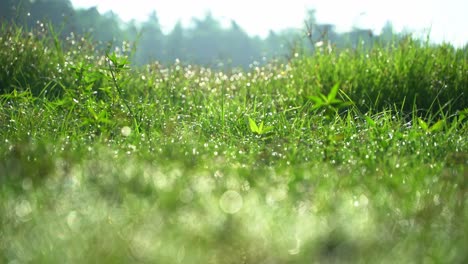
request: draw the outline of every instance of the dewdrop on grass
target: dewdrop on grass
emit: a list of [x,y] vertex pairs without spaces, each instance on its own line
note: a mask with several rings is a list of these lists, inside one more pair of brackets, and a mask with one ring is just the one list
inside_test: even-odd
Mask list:
[[124,126],[123,128],[122,126],[121,133],[124,137],[128,137],[131,133],[131,128],[127,126]]

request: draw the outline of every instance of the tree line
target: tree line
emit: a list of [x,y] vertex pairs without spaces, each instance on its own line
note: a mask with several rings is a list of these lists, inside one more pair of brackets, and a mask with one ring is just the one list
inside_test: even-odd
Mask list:
[[370,47],[376,43],[388,43],[396,38],[402,37],[395,34],[391,24],[387,23],[379,35],[374,35],[371,30],[356,28],[349,32],[343,33],[336,32],[333,25],[320,23],[315,19],[315,10],[309,10],[303,29],[289,29],[278,32],[270,31],[267,37],[250,36],[233,20],[228,28],[223,28],[218,20],[211,13],[207,13],[203,19],[193,19],[193,26],[189,28],[184,28],[179,21],[168,34],[162,32],[156,10],[143,22],[130,21],[125,23],[113,12],[99,13],[96,7],[85,9],[74,9],[70,0],[2,0],[0,4],[0,22],[5,23],[16,23],[32,29],[42,23],[49,23],[60,32],[60,36],[65,37],[71,34],[80,35],[85,35],[104,46],[121,47],[122,43],[133,48],[132,60],[135,64],[141,65],[157,61],[161,63],[172,63],[177,59],[183,62],[215,67],[248,67],[255,61],[261,62],[275,58],[280,59],[286,59],[299,51],[304,52],[313,52],[324,44],[340,47],[352,47],[361,46]]

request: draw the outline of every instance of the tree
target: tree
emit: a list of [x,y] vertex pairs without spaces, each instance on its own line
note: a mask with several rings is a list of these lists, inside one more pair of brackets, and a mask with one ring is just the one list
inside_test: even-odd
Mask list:
[[111,11],[110,11],[101,16],[101,18],[97,27],[96,34],[99,38],[99,40],[106,42],[111,42],[112,44],[116,44],[123,41],[122,36],[121,30],[119,26],[120,23],[117,15]]
[[75,11],[75,24],[72,31],[73,31],[79,34],[91,35],[94,40],[109,43],[109,42],[114,43],[122,40],[122,33],[120,27],[120,22],[118,16],[112,12],[108,12],[102,15],[98,11],[96,7],[90,7],[92,8],[81,10]]
[[394,32],[392,23],[389,21],[387,21],[381,31],[379,38],[384,44],[388,44],[392,42],[394,37]]
[[285,45],[284,40],[280,35],[275,32],[271,30],[270,30],[268,35],[266,39],[265,40],[265,49],[264,49],[267,56],[274,56],[285,55],[284,51]]
[[161,30],[158,17],[156,11],[153,11],[150,15],[147,21],[143,23],[142,29],[142,33],[141,38],[139,42],[136,54],[136,58],[139,64],[146,64],[156,60],[164,60],[164,49],[163,51],[164,43],[164,36]]
[[9,22],[19,17],[22,17],[30,11],[31,6],[31,2],[25,0],[21,1],[13,0],[3,0],[1,1],[0,2],[0,20],[3,20]]
[[70,1],[71,0],[36,0],[31,2],[31,17],[34,18],[33,23],[37,20],[45,22],[49,22],[57,27],[64,27],[68,24],[73,21],[74,10]]
[[166,43],[167,57],[169,61],[174,61],[175,59],[186,60],[187,56],[186,55],[187,51],[186,46],[187,39],[185,35],[184,29],[183,29],[180,21],[178,21],[169,35]]
[[259,57],[259,50],[254,48],[251,38],[247,34],[235,21],[231,21],[231,26],[229,30],[225,32],[224,40],[225,44],[221,46],[222,50],[220,51],[227,57],[224,59],[229,59],[232,65],[242,66],[247,67],[254,59],[254,57]]
[[193,55],[189,58],[193,60],[196,58],[196,61],[201,64],[207,65],[211,65],[221,56],[220,48],[222,44],[221,38],[222,30],[218,21],[214,19],[211,13],[207,13],[204,20],[194,19],[195,28],[190,32],[189,43],[190,48],[191,46],[190,54]]

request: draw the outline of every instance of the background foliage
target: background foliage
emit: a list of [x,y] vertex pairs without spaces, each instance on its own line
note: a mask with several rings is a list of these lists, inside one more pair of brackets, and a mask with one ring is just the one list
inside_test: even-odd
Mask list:
[[220,24],[209,12],[203,19],[193,19],[193,26],[185,28],[179,23],[175,25],[171,32],[164,34],[161,29],[156,11],[151,14],[143,23],[132,22],[124,23],[112,12],[101,14],[94,8],[74,10],[69,0],[52,0],[20,1],[6,0],[0,3],[0,18],[3,23],[14,22],[31,29],[42,23],[52,23],[63,39],[71,33],[90,36],[94,41],[99,42],[105,47],[109,43],[114,46],[118,46],[123,42],[129,43],[131,48],[136,48],[136,53],[132,58],[134,63],[140,65],[157,60],[163,63],[173,63],[177,58],[186,63],[194,63],[200,65],[222,68],[242,67],[246,69],[255,61],[263,63],[273,58],[287,60],[298,51],[314,51],[316,42],[327,41],[340,47],[349,46],[363,46],[370,47],[375,43],[389,43],[395,38],[400,38],[393,31],[390,22],[385,26],[381,34],[373,37],[371,30],[355,28],[352,32],[339,34],[334,31],[334,25],[320,24],[315,18],[315,11],[310,10],[306,22],[307,30],[297,29],[289,29],[278,32],[271,31],[267,37],[263,39],[256,36],[250,36],[233,20],[229,28],[222,28]]

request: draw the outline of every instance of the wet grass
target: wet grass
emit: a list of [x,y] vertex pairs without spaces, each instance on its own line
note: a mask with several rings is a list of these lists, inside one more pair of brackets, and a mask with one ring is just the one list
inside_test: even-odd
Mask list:
[[371,50],[321,50],[313,57],[301,54],[288,63],[273,62],[263,67],[253,63],[250,71],[217,72],[210,69],[176,62],[168,68],[155,64],[136,69],[127,64],[128,47],[101,53],[87,40],[72,36],[60,42],[46,26],[31,32],[2,25],[0,59],[2,63],[0,109],[0,262],[5,263],[376,263],[462,263],[467,261],[467,194],[468,129],[465,119],[467,112],[468,71],[467,52],[447,45],[432,46],[409,39],[388,47],[375,47]]

